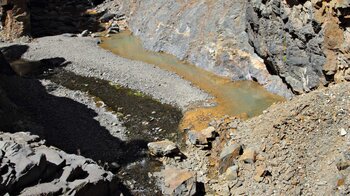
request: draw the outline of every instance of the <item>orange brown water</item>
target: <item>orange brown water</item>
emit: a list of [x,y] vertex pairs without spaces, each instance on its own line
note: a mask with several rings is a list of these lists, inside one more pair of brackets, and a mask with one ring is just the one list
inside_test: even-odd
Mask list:
[[209,107],[193,107],[187,111],[185,113],[179,128],[181,129],[190,127],[199,130],[207,127],[210,120],[214,118],[219,118],[225,115],[238,116],[245,118],[252,117],[260,114],[268,107],[274,103],[285,100],[281,97],[270,93],[257,83],[252,81],[243,81],[233,82],[228,78],[222,77],[183,61],[178,60],[175,56],[163,53],[152,52],[144,49],[140,40],[129,31],[125,31],[107,38],[102,39],[101,47],[111,51],[117,55],[128,59],[140,61],[155,65],[161,68],[177,74],[214,97],[212,101],[217,106]]

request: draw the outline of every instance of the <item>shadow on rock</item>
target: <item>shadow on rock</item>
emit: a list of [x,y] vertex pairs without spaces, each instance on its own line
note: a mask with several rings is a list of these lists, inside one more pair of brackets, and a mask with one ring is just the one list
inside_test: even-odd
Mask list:
[[[44,74],[48,74],[54,70],[55,68],[63,67],[71,63],[60,57],[47,59],[43,59],[39,61],[30,61],[22,59],[22,55],[27,51],[29,47],[25,45],[13,45],[6,47],[0,49],[3,54],[3,58],[0,58],[1,62],[1,72],[11,76],[15,73],[20,76],[32,76]],[[10,61],[10,64],[6,63]]]
[[7,46],[8,47],[3,47],[0,49],[2,53],[3,53],[6,58],[7,61],[10,62],[12,62],[21,59],[22,55],[29,49],[29,46],[25,45],[22,45],[16,44],[15,45]]
[[103,127],[94,119],[97,115],[95,112],[84,105],[67,98],[53,96],[47,93],[45,87],[37,80],[29,78],[23,78],[16,76],[1,76],[1,86],[11,101],[27,116],[35,123],[41,126],[43,130],[30,130],[29,131],[47,140],[47,144],[55,146],[69,153],[80,154],[86,157],[91,158],[97,161],[100,160],[103,162],[116,162],[122,165],[134,162],[148,155],[143,150],[147,147],[147,142],[141,140],[126,142],[112,136],[107,129]]
[[[10,47],[2,48],[5,57],[10,60],[11,67],[17,74],[8,74],[0,73],[0,119],[4,120],[0,125],[0,130],[11,131],[28,131],[46,140],[46,144],[57,147],[68,153],[78,154],[96,161],[114,173],[118,172],[120,168],[134,163],[137,165],[144,163],[145,159],[149,159],[147,151],[147,141],[143,138],[124,141],[111,135],[109,131],[96,120],[97,113],[83,104],[68,98],[51,95],[38,79],[44,75],[54,73],[59,67],[63,67],[70,63],[63,58],[44,59],[36,62],[22,60],[21,56],[27,50],[20,45],[15,45]],[[124,186],[123,191],[124,195],[128,195],[129,191]],[[136,172],[136,178],[147,177]],[[139,170],[147,172],[145,168],[138,167]]]

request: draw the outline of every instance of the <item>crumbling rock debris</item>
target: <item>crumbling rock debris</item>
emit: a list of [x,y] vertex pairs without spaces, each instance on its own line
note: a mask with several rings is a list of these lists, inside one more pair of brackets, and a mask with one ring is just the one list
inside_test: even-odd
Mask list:
[[164,165],[186,170],[195,171],[197,175],[197,181],[203,183],[207,193],[215,195],[284,195],[348,195],[350,191],[350,169],[349,134],[340,137],[340,129],[348,130],[350,126],[350,109],[350,82],[338,84],[303,95],[294,98],[288,102],[275,104],[269,108],[261,115],[245,121],[230,117],[224,117],[209,124],[214,127],[219,136],[212,142],[212,148],[198,148],[190,144],[182,151],[188,158],[181,161],[172,160],[165,161]]

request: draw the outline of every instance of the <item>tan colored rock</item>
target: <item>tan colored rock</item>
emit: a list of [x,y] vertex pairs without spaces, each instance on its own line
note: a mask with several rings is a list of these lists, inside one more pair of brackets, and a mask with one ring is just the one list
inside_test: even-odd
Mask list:
[[256,175],[254,176],[254,180],[258,182],[261,182],[264,178],[267,172],[266,167],[262,165],[257,167],[256,168]]
[[191,144],[196,145],[208,145],[211,139],[215,138],[216,132],[215,128],[211,126],[207,128],[200,131],[192,130],[191,129],[188,133],[188,140]]
[[238,156],[239,156],[242,149],[241,145],[237,144],[232,144],[234,145],[227,146],[222,149],[219,159],[220,159],[219,168],[219,172],[220,174],[224,173],[227,169],[233,165]]
[[208,144],[208,141],[206,136],[199,131],[191,130],[188,133],[188,140],[191,144],[196,145],[204,145]]
[[266,159],[266,157],[260,154],[259,153],[256,157],[256,160],[263,161],[267,160]]
[[163,140],[165,141],[161,141],[148,143],[148,147],[151,154],[155,156],[168,156],[175,153],[179,153],[179,150],[176,144],[168,140]]
[[242,155],[239,159],[239,160],[244,162],[247,163],[254,163],[256,160],[256,154],[255,150],[251,149],[245,149]]
[[340,162],[339,160],[336,164],[337,169],[340,170],[344,170],[350,167],[350,161],[346,160],[347,161],[342,160]]
[[225,179],[229,181],[232,181],[238,178],[238,169],[239,169],[237,165],[235,165],[230,167],[226,170],[225,175]]
[[202,130],[201,132],[207,139],[211,139],[215,137],[215,135],[216,131],[214,127],[211,126],[207,128]]
[[163,173],[164,179],[163,194],[168,195],[180,196],[185,195],[191,196],[196,194],[196,173],[185,170],[181,170],[176,168],[167,168],[161,173]]

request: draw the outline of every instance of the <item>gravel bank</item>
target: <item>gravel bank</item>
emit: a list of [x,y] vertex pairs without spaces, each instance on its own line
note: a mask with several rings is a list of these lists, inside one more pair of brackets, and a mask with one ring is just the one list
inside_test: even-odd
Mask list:
[[209,95],[194,87],[188,82],[182,79],[174,73],[170,73],[155,66],[140,62],[130,60],[122,58],[102,49],[97,46],[97,39],[88,38],[72,37],[65,35],[54,36],[39,38],[28,44],[29,48],[27,52],[23,55],[23,58],[36,61],[38,60],[57,57],[61,57],[72,63],[64,68],[77,74],[90,77],[95,77],[111,81],[133,89],[141,91],[164,103],[171,104],[185,110],[188,105],[193,102],[203,101],[209,98]]

